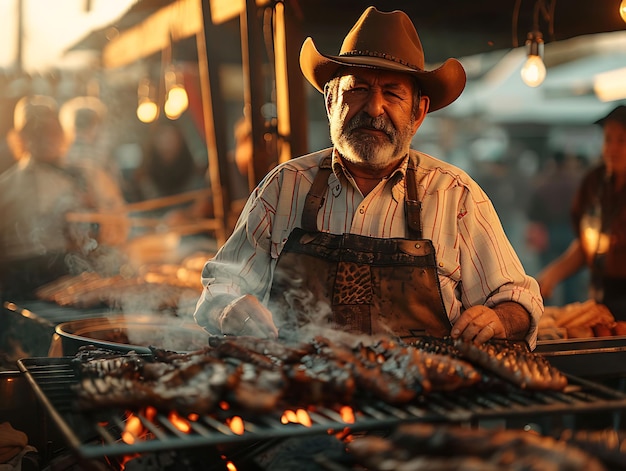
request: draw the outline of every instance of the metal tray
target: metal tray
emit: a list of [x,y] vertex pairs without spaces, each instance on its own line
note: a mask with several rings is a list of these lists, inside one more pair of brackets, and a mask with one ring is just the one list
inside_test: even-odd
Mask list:
[[542,355],[554,366],[563,372],[586,378],[611,377],[626,376],[626,336],[616,336],[612,337],[599,337],[583,339],[539,340],[534,352]]
[[[72,357],[20,359],[18,365],[72,449],[84,459],[213,445],[222,445],[253,441],[259,442],[299,435],[324,434],[331,432],[375,430],[387,429],[404,422],[421,421],[455,423],[475,423],[481,420],[499,419],[606,411],[626,410],[626,394],[568,375],[570,386],[563,392],[534,392],[515,389],[504,392],[472,390],[430,394],[413,403],[399,407],[376,401],[365,404],[353,405],[355,420],[350,422],[343,421],[337,409],[329,407],[308,407],[307,411],[311,421],[310,427],[292,423],[283,424],[280,419],[284,411],[252,416],[231,411],[201,416],[189,422],[190,428],[188,433],[181,432],[165,413],[159,413],[153,418],[148,418],[140,411],[133,411],[149,432],[148,436],[129,444],[120,439],[128,412],[117,410],[103,410],[95,414],[80,412],[75,409],[75,394],[72,387],[79,379],[72,365]],[[234,433],[226,423],[235,416],[242,417],[245,427],[242,433]]]

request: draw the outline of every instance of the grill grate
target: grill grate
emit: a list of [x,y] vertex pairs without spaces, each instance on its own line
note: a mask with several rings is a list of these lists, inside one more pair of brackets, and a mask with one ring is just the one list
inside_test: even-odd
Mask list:
[[[402,423],[419,421],[461,423],[490,419],[502,419],[533,415],[582,413],[626,409],[626,395],[622,393],[585,380],[567,375],[570,384],[564,392],[511,390],[504,392],[474,390],[450,393],[432,393],[411,404],[399,407],[376,401],[354,406],[354,423],[343,422],[339,412],[333,408],[316,406],[307,410],[311,426],[280,422],[283,411],[251,416],[230,411],[212,415],[204,415],[189,423],[191,430],[187,433],[180,431],[166,414],[161,413],[149,418],[141,411],[133,411],[149,434],[129,445],[120,439],[129,412],[117,410],[106,410],[96,413],[80,412],[74,409],[75,397],[72,387],[79,379],[71,363],[73,358],[48,358],[28,358],[17,361],[19,368],[24,373],[38,398],[47,410],[72,449],[85,459],[188,448],[211,445],[223,445],[253,441],[257,442],[301,435],[348,431],[354,432],[388,428]],[[243,418],[245,428],[242,434],[234,433],[227,424],[228,419],[236,415]]]

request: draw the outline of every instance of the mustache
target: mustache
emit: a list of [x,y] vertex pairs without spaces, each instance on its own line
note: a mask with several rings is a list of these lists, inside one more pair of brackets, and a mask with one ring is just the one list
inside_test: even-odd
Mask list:
[[347,131],[351,132],[359,128],[369,128],[384,132],[386,134],[392,139],[396,135],[396,131],[394,127],[384,116],[372,117],[366,113],[359,113],[350,120]]

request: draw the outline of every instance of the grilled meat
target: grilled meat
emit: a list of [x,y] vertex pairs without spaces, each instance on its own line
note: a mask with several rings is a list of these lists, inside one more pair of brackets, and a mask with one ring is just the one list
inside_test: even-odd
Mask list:
[[559,370],[555,368],[543,357],[533,353],[518,344],[507,341],[494,341],[478,345],[472,342],[458,339],[455,342],[455,346],[462,356],[468,360],[509,381],[523,389],[544,390],[563,390],[567,385],[567,379]]
[[450,392],[471,386],[486,389],[498,387],[559,390],[565,387],[567,379],[543,359],[512,343],[492,342],[481,346],[448,339],[431,340],[408,345],[387,339],[368,345],[361,343],[351,345],[319,336],[306,345],[283,345],[278,341],[255,339],[249,337],[213,338],[208,346],[193,352],[181,353],[152,348],[152,357],[131,352],[123,354],[91,348],[82,348],[75,358],[82,380],[77,388],[80,406],[86,409],[105,406],[139,406],[152,405],[181,411],[208,412],[223,400],[235,407],[255,411],[269,411],[282,405],[354,404],[374,398],[390,404],[405,404],[415,400],[428,400],[427,395],[434,391]]
[[584,452],[561,441],[519,430],[500,430],[476,429],[420,423],[400,425],[391,436],[387,438],[368,436],[356,439],[348,445],[348,450],[355,458],[358,464],[363,465],[369,470],[503,470],[536,470],[601,471],[605,469],[598,460]]
[[299,361],[302,356],[313,352],[314,348],[312,344],[286,344],[278,341],[249,336],[225,337],[213,336],[209,338],[209,346],[220,349],[224,344],[228,345],[233,343],[242,348],[271,358],[278,363],[293,363]]
[[304,401],[310,403],[338,403],[348,404],[352,402],[356,389],[356,384],[351,364],[342,359],[311,354],[303,356],[299,363],[285,366],[285,375],[290,380],[291,386],[289,396],[298,401]]
[[237,383],[226,395],[227,401],[247,411],[256,412],[269,412],[277,409],[279,401],[281,400],[286,389],[286,379],[281,370],[271,370],[248,363],[244,363],[239,366],[240,371]]
[[600,459],[603,463],[612,469],[620,469],[626,462],[626,430],[620,430],[609,429],[599,430],[575,430],[567,429],[561,433],[560,439],[585,451]]

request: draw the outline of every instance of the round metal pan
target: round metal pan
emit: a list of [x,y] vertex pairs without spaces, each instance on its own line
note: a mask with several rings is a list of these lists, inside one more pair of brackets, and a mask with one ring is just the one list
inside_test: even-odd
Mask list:
[[133,350],[139,353],[150,353],[150,346],[173,351],[184,352],[196,350],[208,345],[209,334],[195,323],[174,318],[167,318],[150,315],[117,315],[115,316],[80,319],[61,323],[55,327],[55,337],[52,342],[57,346],[51,349],[65,356],[74,356],[81,346],[91,345],[116,351],[125,352]]

